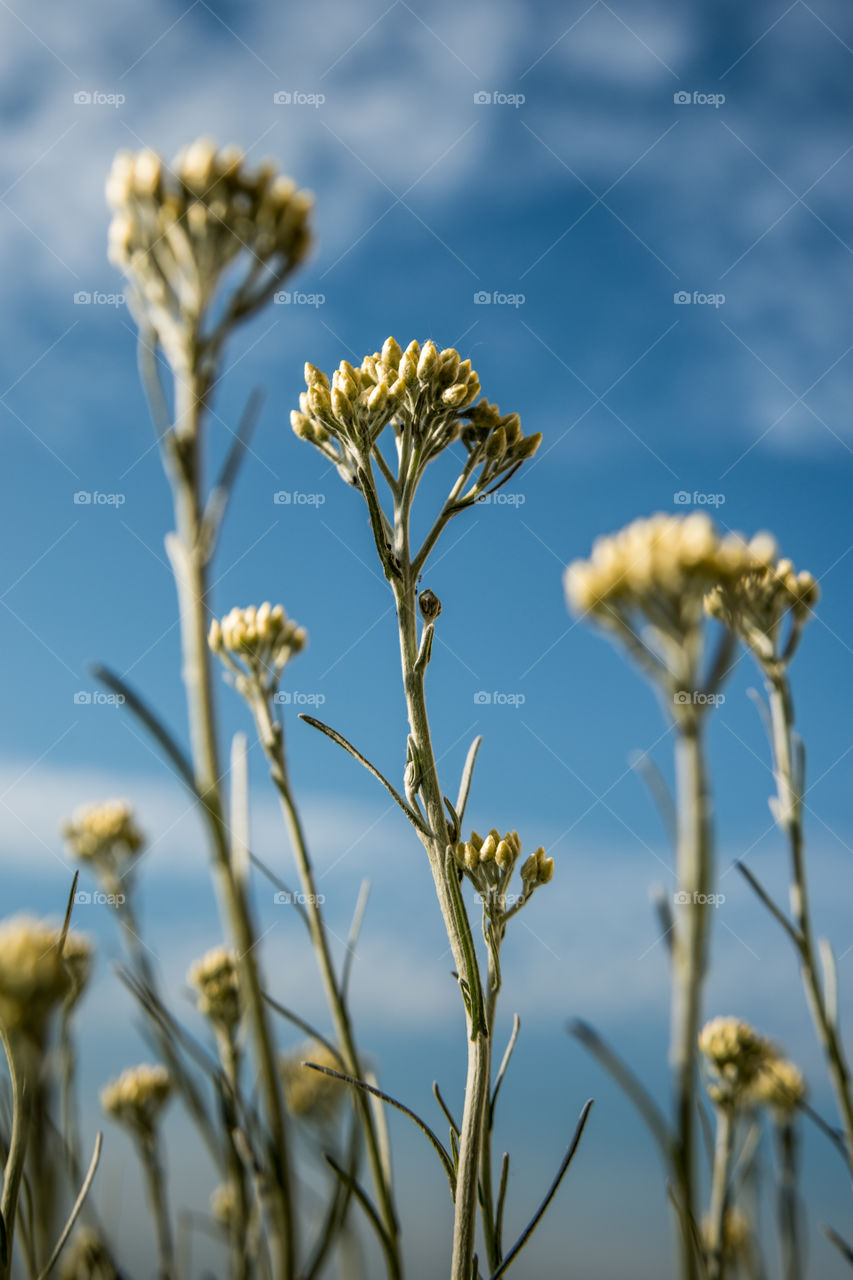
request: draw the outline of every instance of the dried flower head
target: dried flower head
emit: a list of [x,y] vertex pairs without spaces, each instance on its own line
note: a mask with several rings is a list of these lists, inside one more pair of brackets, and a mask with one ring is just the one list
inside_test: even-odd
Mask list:
[[658,678],[664,677],[671,688],[689,689],[698,677],[704,597],[716,585],[734,583],[744,572],[768,566],[775,553],[775,545],[769,535],[760,534],[748,542],[739,534],[720,535],[706,513],[694,513],[685,517],[660,514],[635,521],[613,535],[596,540],[589,561],[574,561],[566,571],[565,582],[568,603],[575,612],[592,616],[597,622],[619,635],[632,653]]
[[479,476],[469,491],[457,495],[458,508],[472,504],[488,487],[505,478],[536,451],[542,436],[523,437],[518,414],[502,416],[496,406],[484,401],[475,404],[481,386],[469,360],[463,360],[455,349],[438,350],[434,343],[412,341],[404,352],[393,337],[388,337],[381,351],[365,357],[359,368],[343,360],[331,379],[310,363],[305,366],[306,391],[300,397],[300,410],[290,413],[294,433],[316,445],[337,467],[346,482],[361,488],[370,469],[370,455],[384,429],[392,425],[401,469],[414,464],[417,480],[429,462],[453,442],[460,439],[468,455],[462,487],[479,468]]
[[60,1280],[118,1280],[118,1274],[105,1245],[96,1231],[87,1225],[77,1229],[62,1254],[60,1264]]
[[83,935],[69,930],[65,939],[62,955],[70,984],[66,1002],[69,1008],[75,1005],[83,994],[89,982],[93,966],[93,949],[90,940]]
[[198,991],[198,1010],[213,1023],[229,1031],[233,1030],[239,1023],[242,1011],[236,956],[223,945],[209,951],[192,965],[188,973],[188,981]]
[[210,1197],[210,1209],[211,1215],[216,1222],[227,1230],[231,1230],[237,1220],[238,1206],[238,1196],[236,1188],[232,1182],[227,1182],[214,1188]]
[[161,1065],[142,1064],[128,1069],[102,1089],[100,1097],[104,1112],[118,1123],[143,1136],[149,1136],[153,1134],[158,1118],[169,1098],[172,1090],[172,1082],[168,1071]]
[[144,844],[144,837],[137,824],[132,807],[126,800],[114,799],[81,807],[63,828],[63,834],[74,856],[91,867],[100,879],[113,885],[121,879]]
[[711,1074],[709,1095],[717,1105],[733,1105],[743,1101],[765,1065],[774,1055],[772,1045],[746,1022],[732,1017],[716,1017],[703,1027],[698,1038],[699,1049],[707,1060]]
[[755,1079],[750,1092],[750,1097],[756,1104],[769,1107],[780,1119],[787,1119],[805,1099],[807,1090],[803,1074],[795,1064],[789,1060],[778,1057],[770,1057],[761,1067]]
[[343,1082],[303,1064],[307,1061],[337,1071],[342,1070],[339,1058],[320,1042],[308,1042],[299,1050],[280,1056],[280,1068],[286,1103],[291,1113],[304,1119],[323,1124],[333,1119],[344,1094],[345,1086]]
[[208,640],[211,650],[218,655],[234,674],[238,688],[242,688],[241,681],[247,678],[268,693],[272,693],[277,686],[282,671],[291,658],[303,650],[307,642],[307,632],[287,617],[281,605],[272,606],[266,601],[260,607],[234,608],[220,621],[214,620],[211,624]]
[[[0,923],[0,1027],[10,1036],[24,1036],[39,1044],[45,1039],[50,1017],[57,1007],[72,992],[72,979],[60,948],[61,930],[46,922],[21,914]],[[77,941],[71,945],[76,949]]]
[[[184,372],[206,344],[218,344],[233,325],[257,310],[306,255],[310,245],[309,216],[313,198],[277,172],[272,160],[250,167],[238,146],[217,147],[213,140],[202,137],[178,153],[170,167],[153,150],[117,153],[106,186],[107,201],[114,214],[109,233],[109,256],[135,286],[136,306],[153,328],[173,368]],[[228,273],[229,297],[224,307],[213,306]]]
[[[743,1258],[749,1247],[752,1232],[749,1219],[736,1205],[726,1209],[723,1217],[721,1246],[722,1260],[728,1265],[733,1265]],[[703,1222],[703,1236],[707,1244],[710,1240],[711,1228],[710,1220],[706,1218]]]
[[812,574],[807,571],[796,572],[790,560],[783,560],[747,570],[734,578],[712,589],[706,597],[705,606],[709,615],[725,623],[750,647],[763,665],[771,667],[786,663],[793,655],[803,627],[811,618],[820,594],[818,585]]

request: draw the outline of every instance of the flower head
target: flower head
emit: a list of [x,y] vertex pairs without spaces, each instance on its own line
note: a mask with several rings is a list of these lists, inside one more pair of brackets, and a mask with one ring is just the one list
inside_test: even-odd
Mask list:
[[230,1181],[215,1187],[210,1196],[210,1211],[213,1218],[218,1224],[229,1231],[234,1225],[237,1217],[238,1207],[238,1194],[235,1185]]
[[733,1105],[743,1100],[766,1064],[774,1055],[772,1045],[746,1022],[732,1017],[716,1017],[703,1027],[698,1038],[699,1049],[707,1060],[712,1077],[709,1093],[713,1101],[719,1105]]
[[287,618],[282,605],[272,606],[266,601],[260,607],[234,608],[220,621],[214,620],[211,624],[208,640],[211,650],[219,655],[235,676],[238,685],[247,678],[268,693],[275,691],[282,671],[291,658],[303,650],[307,642],[307,632]]
[[577,613],[587,615],[620,636],[632,653],[657,677],[666,679],[672,690],[689,688],[698,679],[704,597],[716,585],[733,583],[746,571],[759,569],[770,563],[776,548],[768,535],[759,535],[748,542],[739,534],[720,535],[706,513],[694,513],[686,517],[661,514],[635,521],[614,535],[597,539],[589,561],[574,561],[566,571],[565,584],[569,606]]
[[820,594],[819,587],[812,574],[807,571],[797,572],[790,560],[784,559],[748,569],[714,588],[706,596],[705,607],[709,615],[725,623],[751,648],[762,665],[773,666],[787,662],[793,655],[803,626],[811,619]]
[[319,447],[349,483],[359,488],[368,469],[370,453],[383,431],[391,424],[403,466],[416,456],[418,477],[429,462],[453,442],[460,439],[467,453],[466,480],[479,468],[480,475],[469,493],[459,493],[459,505],[470,505],[490,485],[505,477],[535,452],[542,436],[523,437],[518,414],[503,415],[486,401],[475,402],[480,390],[480,381],[469,360],[462,360],[458,351],[450,348],[439,351],[431,340],[422,345],[413,340],[404,352],[393,337],[388,337],[381,351],[366,356],[358,368],[343,360],[331,379],[310,363],[305,366],[306,391],[300,397],[300,410],[290,413],[294,433]]
[[768,1106],[780,1120],[788,1118],[805,1099],[807,1090],[803,1074],[795,1064],[789,1060],[779,1057],[770,1057],[762,1066],[755,1079],[751,1089],[751,1099],[759,1105]]
[[198,1007],[201,1013],[215,1025],[231,1031],[239,1024],[242,1012],[236,955],[221,945],[209,951],[191,966],[187,979],[198,992]]
[[77,859],[91,867],[100,880],[112,888],[125,876],[144,843],[144,837],[137,824],[131,804],[123,800],[115,799],[81,807],[63,828],[63,833],[72,853]]
[[320,1123],[327,1123],[332,1119],[342,1099],[345,1087],[343,1081],[304,1065],[306,1061],[338,1071],[342,1068],[339,1058],[320,1042],[308,1042],[299,1050],[280,1057],[280,1068],[287,1107],[293,1114],[305,1119]]
[[[42,920],[20,915],[0,923],[0,1026],[6,1034],[24,1036],[39,1044],[44,1040],[51,1015],[73,990],[71,974],[60,949],[62,931]],[[78,940],[75,936],[71,949],[78,949]]]
[[118,1274],[107,1249],[97,1232],[89,1226],[78,1227],[62,1254],[60,1262],[60,1280],[118,1280]]
[[[137,301],[174,368],[186,368],[201,342],[222,337],[229,327],[266,303],[273,289],[305,258],[310,244],[309,216],[312,198],[280,174],[271,160],[249,167],[239,147],[218,148],[213,140],[202,137],[178,153],[170,167],[153,150],[117,153],[106,186],[106,197],[114,215],[109,234],[109,256],[135,286]],[[212,334],[201,332],[227,272],[233,284],[227,305]],[[236,278],[233,272],[238,261],[243,265]]]
[[170,1096],[172,1089],[172,1080],[166,1068],[160,1065],[142,1064],[128,1069],[102,1089],[100,1097],[104,1112],[118,1123],[142,1136],[151,1136],[161,1113]]

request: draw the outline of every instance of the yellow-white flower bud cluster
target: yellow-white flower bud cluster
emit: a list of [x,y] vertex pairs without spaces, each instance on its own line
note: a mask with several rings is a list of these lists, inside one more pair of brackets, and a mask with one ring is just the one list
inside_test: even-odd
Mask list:
[[[807,571],[797,572],[789,559],[782,560],[746,571],[731,581],[716,586],[706,595],[705,606],[709,615],[725,623],[751,648],[762,663],[771,664],[787,661],[793,654],[802,628],[811,617],[820,595],[820,589],[813,575]],[[786,634],[784,625],[787,619],[789,624]]]
[[733,1105],[743,1102],[748,1096],[762,1070],[776,1055],[772,1044],[745,1021],[732,1017],[716,1017],[703,1027],[698,1038],[699,1049],[707,1061],[711,1075],[708,1093],[717,1105]]
[[135,285],[143,308],[173,365],[185,365],[199,337],[206,311],[227,269],[241,257],[246,261],[242,277],[237,281],[222,324],[227,326],[252,313],[268,299],[273,288],[306,256],[310,243],[309,216],[313,199],[277,172],[272,160],[250,168],[238,146],[219,148],[213,140],[203,137],[182,150],[169,167],[154,151],[118,152],[106,184],[107,201],[114,213],[109,235],[109,257]]
[[160,1115],[172,1092],[172,1080],[166,1068],[161,1065],[142,1064],[128,1069],[102,1089],[100,1096],[101,1104],[106,1114],[120,1124],[144,1136],[152,1136]]
[[300,1050],[281,1056],[279,1064],[286,1104],[292,1114],[319,1124],[325,1124],[332,1120],[342,1099],[345,1086],[343,1082],[336,1078],[303,1065],[306,1061],[338,1071],[342,1070],[340,1060],[324,1045],[318,1042],[308,1042]]
[[480,390],[480,381],[469,360],[463,360],[455,349],[439,350],[431,340],[422,345],[413,340],[404,351],[393,337],[388,338],[380,351],[366,356],[358,369],[344,360],[330,379],[312,364],[305,364],[306,391],[300,397],[300,410],[290,413],[294,433],[319,447],[338,467],[347,482],[357,484],[359,471],[364,469],[371,449],[386,426],[392,423],[402,462],[407,462],[413,449],[417,452],[417,473],[460,435],[475,465],[483,464],[485,473],[492,479],[534,452],[541,437],[523,438],[517,414],[502,419],[497,409],[483,401],[472,408]]
[[549,882],[553,876],[554,860],[546,856],[544,848],[539,848],[524,861],[521,868],[522,892],[511,901],[507,894],[512,875],[521,854],[521,841],[517,831],[508,832],[501,836],[497,829],[492,829],[484,838],[473,830],[468,841],[460,842],[453,847],[454,858],[457,865],[470,880],[483,901],[484,909],[497,927],[501,927],[530,897],[536,888]]
[[8,1036],[22,1035],[41,1045],[46,1035],[51,1015],[61,1003],[80,994],[82,987],[75,987],[75,983],[87,981],[91,958],[91,944],[81,935],[69,933],[64,941],[72,958],[69,966],[64,950],[60,952],[61,930],[42,920],[20,914],[0,923],[0,1026]]
[[235,954],[223,946],[212,949],[192,965],[188,973],[188,980],[198,993],[198,1009],[211,1023],[228,1031],[233,1031],[239,1023],[242,1012],[237,962]]
[[137,854],[144,844],[144,838],[137,825],[133,809],[129,802],[119,798],[80,807],[68,823],[63,826],[63,833],[75,857],[85,862],[96,863],[106,857],[116,861],[127,861]]
[[777,1118],[784,1120],[790,1117],[797,1108],[805,1099],[807,1091],[805,1080],[801,1071],[793,1062],[785,1058],[772,1056],[766,1062],[759,1071],[751,1090],[751,1100],[757,1104],[770,1108]]
[[107,1249],[97,1232],[89,1226],[78,1227],[61,1256],[59,1273],[61,1280],[115,1280],[118,1274]]
[[745,572],[769,566],[775,554],[775,542],[763,533],[748,542],[739,534],[720,535],[706,513],[694,513],[685,517],[659,514],[633,522],[615,534],[597,539],[589,560],[572,562],[566,573],[565,584],[570,606],[578,613],[590,613],[603,623],[612,625],[615,619],[637,613],[667,621],[677,629],[683,620],[691,623],[706,592],[717,584],[733,582]]
[[282,606],[265,602],[260,607],[234,608],[220,621],[214,620],[211,624],[208,639],[210,648],[239,676],[248,675],[269,691],[276,686],[282,670],[292,657],[303,650],[307,642],[307,632],[287,617]]

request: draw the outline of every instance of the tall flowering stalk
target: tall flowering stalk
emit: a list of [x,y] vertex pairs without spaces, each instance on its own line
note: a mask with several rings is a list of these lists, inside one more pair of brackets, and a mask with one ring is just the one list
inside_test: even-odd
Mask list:
[[[456,806],[450,803],[440,781],[431,735],[425,685],[441,603],[433,591],[418,592],[418,582],[438,538],[450,520],[508,481],[539,445],[540,435],[524,437],[517,414],[502,415],[496,406],[478,398],[480,386],[477,375],[457,351],[414,341],[404,350],[390,337],[379,352],[366,356],[358,368],[344,360],[330,378],[310,363],[304,367],[307,387],[290,419],[296,435],[316,446],[365,501],[378,557],[396,604],[403,685],[409,724],[403,796],[337,732],[311,720],[377,776],[413,824],[427,855],[456,970],[468,1031],[468,1062],[463,1116],[455,1134],[450,1173],[454,1210],[451,1280],[472,1280],[480,1171],[485,1189],[484,1226],[491,1270],[508,1266],[499,1243],[499,1215],[491,1201],[488,1144],[493,1015],[500,978],[498,956],[506,922],[514,912],[506,909],[506,886],[521,849],[516,835],[460,838],[476,746],[471,754]],[[427,466],[453,444],[462,444],[463,467],[420,546],[412,542],[411,518],[417,490]],[[467,872],[484,903],[484,930],[490,956],[485,984],[460,883]],[[551,877],[552,865],[542,853],[525,863],[525,895]]]
[[[224,508],[246,440],[238,432],[229,460],[215,488],[206,494],[204,467],[206,428],[225,343],[238,323],[257,312],[305,257],[310,241],[310,198],[266,163],[250,169],[238,148],[218,149],[203,138],[180,153],[170,169],[151,151],[118,154],[107,184],[107,199],[115,214],[110,228],[110,256],[131,282],[130,303],[140,328],[140,363],[173,496],[176,531],[166,540],[179,598],[183,662],[192,751],[192,783],[207,820],[220,899],[239,960],[268,1127],[265,1161],[269,1193],[271,1241],[276,1276],[291,1277],[295,1271],[296,1241],[290,1152],[268,1009],[264,1001],[255,946],[257,936],[244,884],[235,866],[226,819],[207,634],[209,626],[208,575]],[[171,410],[161,385],[157,350],[164,354],[173,376],[174,394]]]
[[790,920],[775,905],[745,866],[739,868],[785,930],[797,952],[809,1008],[827,1064],[842,1127],[844,1156],[853,1175],[853,1090],[851,1076],[838,1022],[835,966],[830,944],[816,939],[810,906],[804,839],[805,749],[795,730],[794,704],[789,671],[805,625],[819,600],[819,588],[812,574],[795,570],[790,560],[785,559],[744,573],[710,592],[705,605],[709,614],[723,622],[748,647],[764,678],[768,711],[767,720],[777,792],[770,805],[775,822],[787,840],[790,860]]
[[737,535],[721,537],[704,513],[681,517],[659,515],[634,522],[617,534],[597,540],[589,561],[571,564],[565,578],[570,608],[598,623],[625,647],[654,685],[675,735],[676,816],[676,893],[670,914],[671,996],[670,1060],[674,1086],[674,1137],[664,1139],[674,1170],[676,1202],[681,1225],[683,1277],[696,1280],[701,1263],[697,1211],[697,1038],[701,1020],[703,987],[706,974],[714,865],[710,795],[704,738],[708,712],[717,704],[733,651],[733,638],[725,629],[713,653],[708,651],[703,603],[706,593],[717,584],[733,582],[744,569],[769,564],[775,549],[771,538],[761,534],[749,544]]

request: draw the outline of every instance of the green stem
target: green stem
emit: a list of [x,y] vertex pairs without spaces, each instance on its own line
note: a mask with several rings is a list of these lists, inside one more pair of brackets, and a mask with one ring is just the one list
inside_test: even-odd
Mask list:
[[448,872],[445,857],[449,836],[430,732],[424,685],[425,670],[417,670],[418,643],[416,605],[417,580],[411,565],[408,541],[408,507],[401,504],[397,514],[397,553],[403,576],[392,583],[396,598],[404,685],[410,730],[417,755],[419,786],[432,836],[421,836],[428,858],[458,977],[467,981],[466,1021],[468,1033],[468,1060],[465,1098],[461,1126],[454,1214],[451,1280],[471,1280],[476,1234],[478,1176],[484,1119],[490,1084],[490,1028],[482,1016],[483,995],[470,926],[457,883],[451,887],[448,877],[457,874],[452,866]]
[[727,1205],[727,1195],[733,1150],[734,1136],[734,1116],[732,1107],[727,1105],[716,1108],[717,1127],[713,1167],[707,1246],[707,1264],[708,1280],[724,1280],[725,1264],[724,1246],[725,1242],[725,1217]]
[[212,837],[213,870],[220,900],[238,958],[269,1131],[271,1247],[275,1280],[291,1280],[295,1273],[296,1250],[292,1176],[283,1102],[272,1036],[255,954],[257,937],[246,896],[232,868],[221,787],[210,658],[207,640],[209,622],[207,570],[202,542],[201,459],[199,446],[204,404],[199,382],[176,382],[176,423],[181,439],[173,444],[172,484],[175,502],[179,562],[174,565],[180,606],[184,682],[186,690],[196,784]]
[[707,901],[712,879],[712,848],[710,826],[710,806],[699,718],[691,716],[680,721],[676,743],[676,780],[678,819],[677,879],[679,895],[672,949],[673,985],[671,1043],[671,1063],[674,1077],[676,1133],[674,1156],[677,1186],[684,1226],[682,1233],[682,1273],[685,1280],[697,1280],[697,1259],[691,1224],[697,1223],[696,1156],[696,1047],[700,1027],[702,988],[705,975],[709,907]]
[[[272,718],[267,698],[257,695],[249,701],[262,746],[270,766],[272,780],[278,792],[303,891],[306,919],[346,1071],[357,1079],[363,1079],[363,1070],[357,1049],[349,1012],[336,974],[302,822],[294,801],[289,778],[282,726]],[[399,1230],[392,1189],[386,1174],[370,1101],[362,1091],[357,1089],[354,1101],[358,1110],[365,1137],[368,1161],[379,1205],[380,1216],[391,1247],[387,1252],[389,1275],[397,1280],[402,1275]]]
[[169,1216],[165,1174],[162,1165],[156,1138],[153,1134],[142,1137],[139,1144],[141,1159],[145,1175],[147,1189],[156,1231],[158,1252],[158,1280],[173,1280],[176,1274],[172,1230]]
[[[492,1122],[489,1091],[485,1101],[486,1112],[483,1122],[480,1157],[480,1187],[481,1215],[489,1272],[494,1274],[502,1260],[502,1252],[499,1228],[495,1213],[492,1166]],[[486,1019],[490,1032],[487,1049],[489,1055],[488,1072],[491,1088],[491,1054],[495,1011],[499,987],[493,985],[495,977],[491,958],[489,964],[489,982],[486,994]]]
[[850,1073],[839,1031],[828,1009],[820,976],[810,909],[805,859],[801,788],[803,779],[797,779],[794,761],[794,714],[790,688],[785,674],[768,674],[768,692],[771,720],[773,754],[779,806],[778,822],[788,836],[791,862],[790,904],[796,928],[802,978],[811,1014],[826,1059],[843,1129],[848,1167],[853,1174],[853,1107]]
[[0,1031],[0,1035],[6,1055],[11,1083],[13,1112],[11,1137],[4,1175],[0,1210],[5,1227],[6,1247],[5,1263],[0,1263],[0,1280],[11,1280],[13,1265],[13,1244],[19,1192],[24,1169],[32,1118],[32,1092],[28,1060],[31,1052],[27,1046],[13,1046],[5,1031]]
[[802,1274],[799,1212],[797,1188],[798,1163],[797,1136],[794,1121],[791,1115],[775,1125],[779,1166],[778,1217],[783,1259],[783,1280],[799,1280]]

